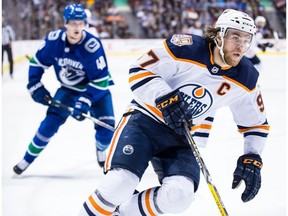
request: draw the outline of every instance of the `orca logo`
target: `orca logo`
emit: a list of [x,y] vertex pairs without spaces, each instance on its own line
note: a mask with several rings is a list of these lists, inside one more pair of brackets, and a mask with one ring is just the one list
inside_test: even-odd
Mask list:
[[85,72],[84,72],[80,70],[76,70],[70,67],[69,68],[63,67],[59,73],[59,77],[60,79],[63,83],[64,84],[71,86],[78,84],[83,80],[85,79]]
[[186,109],[190,111],[188,112],[194,117],[192,118],[196,118],[202,115],[209,110],[213,103],[213,100],[212,95],[207,89],[202,86],[194,84],[189,84],[179,88],[179,89],[183,94],[184,101],[186,101],[189,105]]

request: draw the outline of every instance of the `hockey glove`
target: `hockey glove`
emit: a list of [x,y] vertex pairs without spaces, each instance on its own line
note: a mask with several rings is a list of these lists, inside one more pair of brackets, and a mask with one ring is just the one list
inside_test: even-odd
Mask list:
[[85,97],[81,96],[82,97],[79,97],[74,106],[74,109],[71,115],[76,119],[80,121],[82,121],[86,118],[82,115],[83,113],[87,114],[87,112],[88,112],[91,105],[91,103],[90,99],[89,99]]
[[32,85],[28,84],[27,86],[28,90],[34,101],[40,103],[44,105],[49,105],[48,100],[46,100],[51,98],[51,96],[49,92],[43,85],[41,82],[37,82],[39,83]]
[[260,48],[263,52],[265,52],[267,47],[271,48],[275,45],[269,42],[265,42],[267,43],[260,43],[257,45],[259,49]]
[[186,121],[188,125],[188,126],[192,126],[192,115],[188,113],[188,108],[189,104],[184,101],[181,91],[175,90],[161,97],[156,99],[155,102],[157,107],[162,113],[165,123],[179,135],[183,135],[185,132],[185,130],[183,126],[183,122]]
[[261,186],[261,176],[260,171],[262,167],[262,161],[261,157],[257,154],[246,154],[238,158],[237,165],[237,167],[234,172],[234,177],[232,185],[232,189],[233,189],[237,188],[240,184],[243,179],[245,181],[246,187],[243,193],[242,194],[241,198],[243,202],[247,202],[251,200],[255,197],[259,190]]

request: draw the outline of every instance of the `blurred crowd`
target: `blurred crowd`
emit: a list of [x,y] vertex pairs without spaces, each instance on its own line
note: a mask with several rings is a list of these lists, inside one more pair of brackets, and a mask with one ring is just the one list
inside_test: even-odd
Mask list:
[[[206,25],[212,25],[215,23],[216,19],[224,9],[231,8],[243,11],[255,19],[258,16],[265,16],[265,7],[261,4],[259,0],[207,0],[160,0],[162,1],[154,0],[130,0],[129,3],[143,30],[145,38],[164,38],[173,33],[189,33],[201,35],[203,34],[203,30]],[[271,34],[266,37],[272,37],[272,31],[273,32],[268,19],[265,26]]]
[[281,21],[281,25],[285,28],[285,33],[286,31],[286,0],[274,0],[273,3],[275,8],[280,21]]
[[[203,28],[207,25],[213,25],[216,19],[223,10],[227,8],[232,8],[244,11],[249,14],[254,18],[260,15],[265,17],[265,7],[261,5],[260,0],[128,0],[127,5],[131,10],[134,17],[137,21],[141,31],[140,38],[164,38],[173,33],[191,33],[201,35],[203,34]],[[68,1],[60,0],[13,0],[13,7],[19,15],[11,14],[9,8],[5,7],[5,3],[9,0],[3,0],[3,14],[8,20],[19,19],[14,23],[14,27],[17,31],[16,34],[17,40],[37,39],[41,39],[50,31],[63,27],[62,13]],[[95,0],[93,1],[81,0],[73,2],[80,3],[87,9],[88,21],[90,27],[95,28],[100,38],[133,38],[133,28],[129,27],[129,21],[114,5],[112,0]],[[286,1],[274,0],[275,7],[279,12],[279,19],[284,22],[286,27]],[[269,22],[267,18],[266,28],[273,32]]]
[[[61,28],[64,26],[62,15],[64,9],[67,4],[67,0],[13,0],[13,12],[20,11],[17,17],[13,14],[10,13],[11,9],[7,7],[5,8],[5,0],[3,0],[3,16],[6,16],[8,20],[14,21],[18,19],[15,23],[15,28],[17,31],[17,40],[38,39],[42,39],[49,31]],[[127,38],[129,35],[128,28],[128,24],[125,18],[118,13],[117,9],[113,5],[113,0],[95,0],[92,5],[87,4],[90,1],[83,0],[73,2],[82,4],[87,9],[88,21],[89,25],[95,27],[100,37],[105,38]]]

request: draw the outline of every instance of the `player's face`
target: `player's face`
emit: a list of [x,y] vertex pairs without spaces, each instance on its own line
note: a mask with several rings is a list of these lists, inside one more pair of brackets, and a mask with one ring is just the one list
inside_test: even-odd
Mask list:
[[82,20],[69,20],[67,24],[65,24],[66,32],[69,43],[74,44],[78,43],[81,40],[82,36],[82,31],[84,30],[85,26],[85,22]]
[[252,35],[248,33],[241,31],[233,29],[229,29],[224,37],[224,45],[223,49],[225,60],[228,65],[235,66],[239,63],[245,52],[247,52],[251,45],[252,39]]

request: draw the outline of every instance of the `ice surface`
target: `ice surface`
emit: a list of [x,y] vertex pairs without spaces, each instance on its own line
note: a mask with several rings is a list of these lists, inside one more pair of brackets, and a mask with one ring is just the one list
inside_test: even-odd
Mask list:
[[[103,175],[102,171],[98,166],[96,162],[93,125],[89,120],[78,122],[70,117],[66,123],[53,138],[47,147],[29,168],[20,176],[14,176],[12,168],[23,156],[27,147],[40,123],[45,115],[46,107],[33,102],[26,89],[28,62],[23,61],[15,66],[15,78],[11,80],[4,74],[2,84],[2,216],[68,216],[77,215],[82,204],[98,185]],[[261,87],[271,129],[268,141],[262,157],[264,164],[262,171],[262,187],[255,199],[245,204],[241,201],[240,196],[244,189],[243,185],[236,190],[231,190],[232,180],[232,174],[235,168],[237,159],[243,152],[242,138],[232,120],[232,116],[226,107],[217,112],[207,149],[199,149],[230,216],[286,216],[286,189],[287,185],[286,172],[286,115],[287,111],[286,104],[286,59],[284,55],[261,55],[260,57],[263,62],[263,70],[261,76]],[[112,89],[117,122],[131,98],[131,94],[128,85],[128,70],[129,64],[140,56],[136,55],[107,55],[111,72],[116,84]],[[220,214],[205,181],[201,174],[201,182],[195,200],[187,211],[178,215],[187,216],[212,216]],[[150,166],[139,184],[138,190],[157,185],[156,177]],[[50,69],[44,75],[44,83],[52,93],[59,84],[55,81],[54,72]]]

